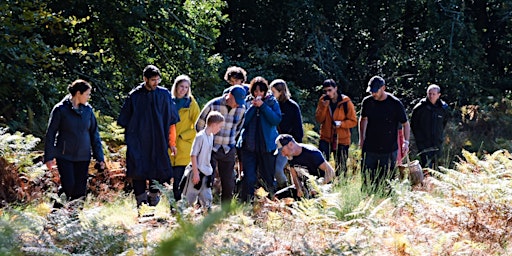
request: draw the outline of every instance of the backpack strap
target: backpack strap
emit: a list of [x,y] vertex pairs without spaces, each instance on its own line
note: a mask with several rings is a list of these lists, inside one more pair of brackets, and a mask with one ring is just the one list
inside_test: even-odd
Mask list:
[[[347,115],[348,111],[348,103],[350,100],[349,98],[349,101],[346,101],[341,104],[343,105],[341,105],[344,111],[345,116]],[[341,98],[343,99],[343,96],[347,96],[345,95],[343,93]]]

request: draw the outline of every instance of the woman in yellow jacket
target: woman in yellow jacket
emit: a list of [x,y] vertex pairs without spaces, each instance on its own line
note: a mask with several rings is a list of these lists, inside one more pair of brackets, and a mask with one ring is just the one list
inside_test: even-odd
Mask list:
[[319,149],[324,155],[328,162],[332,151],[334,154],[337,175],[346,174],[346,161],[348,157],[348,151],[351,141],[351,135],[350,128],[357,126],[357,119],[354,105],[348,96],[344,95],[339,91],[335,82],[333,79],[328,79],[323,82],[323,95],[319,100],[315,115],[316,120],[320,123],[320,136]]
[[179,184],[183,176],[185,168],[190,163],[190,154],[193,140],[194,140],[196,133],[194,126],[200,112],[199,105],[192,95],[190,85],[191,87],[191,79],[186,75],[179,75],[175,80],[171,90],[172,98],[176,105],[179,114],[180,120],[176,125],[176,129],[175,138],[170,138],[172,144],[176,146],[176,153],[171,154],[170,157],[171,163],[173,167],[173,189],[174,199],[177,201],[181,199],[182,190],[179,189]]

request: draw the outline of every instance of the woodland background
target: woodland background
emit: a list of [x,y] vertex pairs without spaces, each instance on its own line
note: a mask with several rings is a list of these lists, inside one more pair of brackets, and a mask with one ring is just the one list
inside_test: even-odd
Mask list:
[[459,141],[452,139],[460,154],[460,146],[475,151],[508,148],[511,131],[507,113],[512,86],[512,1],[485,0],[477,1],[444,0],[352,1],[311,0],[179,1],[172,0],[82,1],[21,1],[7,0],[0,3],[0,19],[2,33],[0,41],[0,126],[43,138],[51,109],[66,93],[67,84],[79,77],[90,81],[94,88],[91,103],[103,115],[117,118],[124,97],[142,78],[142,69],[149,63],[157,66],[164,72],[162,85],[170,87],[176,75],[187,74],[192,78],[192,91],[201,105],[219,94],[227,85],[222,79],[225,69],[232,65],[243,66],[248,72],[248,80],[260,75],[270,80],[281,78],[287,81],[294,98],[301,104],[305,123],[311,123],[318,129],[314,116],[316,102],[321,93],[319,85],[326,78],[336,79],[344,94],[350,95],[358,110],[369,77],[378,74],[386,79],[389,90],[401,98],[409,113],[418,99],[425,96],[425,88],[434,82],[442,87],[442,99],[449,103],[453,112],[451,130],[457,135],[466,131],[470,134]]
[[[512,0],[465,1],[461,0],[334,1],[326,0],[235,1],[149,0],[103,1],[38,0],[28,1],[5,0],[0,2],[0,206],[0,255],[368,255],[512,255],[512,143]],[[401,98],[409,113],[431,83],[442,86],[442,99],[449,103],[451,115],[446,131],[446,145],[439,170],[424,169],[427,175],[423,186],[414,187],[406,180],[390,180],[391,194],[384,192],[368,195],[360,191],[359,149],[352,144],[349,162],[352,173],[325,186],[309,181],[319,194],[314,198],[295,201],[291,199],[269,201],[260,190],[253,205],[233,204],[223,210],[216,208],[205,216],[174,201],[169,187],[160,186],[164,200],[154,209],[136,209],[133,195],[125,188],[123,130],[114,124],[124,97],[142,78],[142,70],[148,64],[154,64],[163,71],[163,85],[170,87],[176,75],[187,74],[192,78],[192,92],[201,105],[220,94],[227,85],[222,79],[227,66],[236,65],[246,68],[250,79],[259,75],[271,80],[281,78],[287,81],[294,98],[301,105],[308,142],[316,144],[318,125],[314,120],[315,105],[321,94],[320,82],[327,78],[335,78],[344,93],[350,96],[359,110],[369,77],[379,74],[387,80],[389,91]],[[67,94],[66,86],[78,77],[90,81],[94,88],[91,103],[96,110],[108,166],[108,171],[99,174],[90,166],[89,190],[81,211],[57,193],[59,178],[56,170],[48,171],[40,161],[42,144],[51,108]],[[145,210],[154,212],[154,218],[139,218]],[[63,209],[52,208],[54,201],[64,203]],[[353,143],[357,137],[357,129],[353,129]],[[171,213],[170,204],[178,210]]]

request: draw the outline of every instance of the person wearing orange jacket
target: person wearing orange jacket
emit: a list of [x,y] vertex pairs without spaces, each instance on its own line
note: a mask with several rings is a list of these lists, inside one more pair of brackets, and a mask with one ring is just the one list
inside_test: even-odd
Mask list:
[[346,174],[347,169],[346,164],[348,157],[348,151],[351,141],[351,135],[350,128],[357,126],[357,119],[354,105],[348,96],[342,94],[338,88],[336,82],[332,79],[327,79],[322,83],[324,93],[319,100],[315,115],[316,121],[320,123],[320,136],[319,149],[324,155],[328,162],[332,151],[334,153],[335,165],[336,171],[338,175],[342,174]]

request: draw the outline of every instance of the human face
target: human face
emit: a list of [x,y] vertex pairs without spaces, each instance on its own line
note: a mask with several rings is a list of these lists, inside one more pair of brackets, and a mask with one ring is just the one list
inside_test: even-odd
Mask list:
[[286,157],[289,158],[291,157],[291,142],[289,142],[289,143],[281,148],[281,154]]
[[281,97],[282,92],[280,92],[276,89],[273,87],[271,89],[273,96],[277,99],[279,99],[280,95]]
[[234,108],[238,107],[238,103],[237,105],[236,100],[234,96],[230,93],[227,93],[225,97],[226,103],[229,107]]
[[265,92],[259,89],[261,88],[258,86],[257,86],[254,91],[253,94],[253,95],[256,99],[257,97],[264,98],[265,94]]
[[328,87],[324,87],[323,90],[324,94],[328,96],[331,99],[336,99],[337,93],[337,87],[327,86]]
[[91,94],[91,89],[89,89],[82,93],[79,91],[77,92],[75,96],[76,96],[78,100],[78,104],[83,104],[85,105],[90,98]]
[[161,81],[161,80],[160,76],[156,76],[149,78],[149,79],[145,77],[144,78],[145,85],[146,89],[150,90],[151,91],[156,89],[158,85]]
[[373,98],[378,101],[382,101],[386,99],[385,88],[385,86],[381,86],[377,92],[370,92]]
[[186,81],[182,81],[178,83],[176,87],[176,96],[177,98],[181,98],[185,97],[188,93],[190,88],[190,84]]
[[221,122],[217,123],[213,123],[211,126],[211,131],[213,135],[214,133],[214,135],[218,133],[224,126],[225,122]]
[[231,86],[238,85],[242,85],[243,81],[242,79],[238,79],[234,77],[230,77],[228,82]]
[[432,104],[435,104],[439,98],[441,94],[442,93],[439,93],[437,89],[433,88],[429,90],[427,94],[427,97]]

